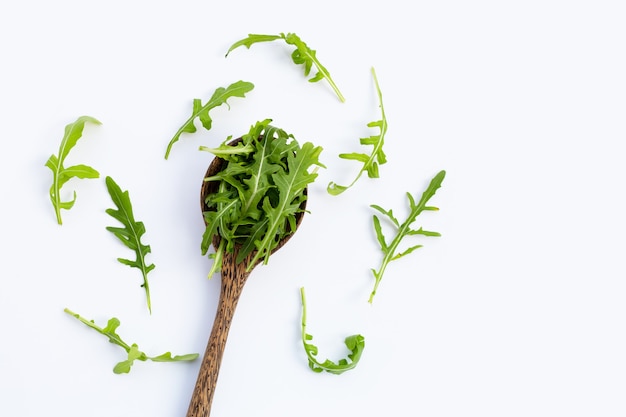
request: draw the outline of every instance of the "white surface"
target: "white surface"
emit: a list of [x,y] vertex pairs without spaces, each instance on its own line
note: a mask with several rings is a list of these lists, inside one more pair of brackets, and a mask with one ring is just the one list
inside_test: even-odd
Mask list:
[[[196,149],[245,132],[253,122],[268,117],[301,140],[323,145],[326,166],[312,188],[308,214],[296,236],[269,263],[254,270],[235,315],[213,405],[213,416],[508,416],[624,416],[626,380],[626,216],[624,147],[626,106],[625,7],[621,1],[429,2],[317,2],[298,5],[290,1],[238,2],[58,1],[4,2],[0,7],[0,136],[4,145],[0,157],[3,220],[0,304],[0,416],[184,416],[200,364],[138,362],[128,375],[113,375],[112,368],[125,352],[64,313],[65,306],[102,325],[113,315],[121,319],[120,335],[150,354],[203,352],[215,312],[219,277],[205,279],[210,263],[198,253],[203,224],[199,209],[199,185],[211,156]],[[64,126],[84,114],[98,118],[104,125],[88,127],[67,161],[91,165],[129,190],[137,218],[145,223],[155,269],[150,275],[154,315],[148,316],[138,271],[119,264],[115,258],[132,254],[104,228],[115,223],[104,211],[112,205],[102,180],[71,181],[63,192],[78,191],[75,208],[63,212],[64,226],[57,226],[48,196],[51,174],[43,164],[58,148]],[[421,216],[418,224],[444,235],[423,241],[426,247],[390,265],[372,307],[366,301],[380,256],[372,231],[369,204],[379,204],[405,216],[405,192],[420,193],[440,168],[448,174],[432,203],[442,210]],[[323,190],[330,179],[345,184],[357,172],[358,164],[337,159],[338,152],[367,150],[357,140],[374,132],[365,125],[379,116],[370,67],[377,69],[389,121],[386,149],[388,160],[378,181],[365,178],[341,197],[331,197]],[[358,368],[341,376],[310,373],[299,339],[299,286],[307,287],[310,327],[323,359],[343,356],[342,338],[357,331],[366,336],[366,349]],[[317,52],[348,100],[341,105],[325,82],[310,85],[289,58],[290,48],[278,41],[237,50],[224,59],[228,46],[250,33],[295,32]],[[193,98],[209,99],[214,89],[244,79],[257,86],[245,99],[231,99],[231,107],[213,110],[214,129],[181,137],[167,162],[162,158],[169,139],[189,115]]]

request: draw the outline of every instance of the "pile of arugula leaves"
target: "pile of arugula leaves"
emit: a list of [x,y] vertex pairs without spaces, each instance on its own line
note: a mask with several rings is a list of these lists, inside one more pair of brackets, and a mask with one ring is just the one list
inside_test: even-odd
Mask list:
[[201,247],[203,255],[207,253],[215,236],[220,238],[219,248],[212,255],[214,262],[210,275],[220,269],[224,251],[234,252],[235,245],[240,245],[236,262],[241,263],[251,252],[256,251],[246,268],[250,270],[259,262],[267,263],[272,252],[284,237],[294,232],[296,228],[296,215],[303,211],[302,205],[306,198],[305,188],[317,178],[316,168],[325,166],[318,160],[323,148],[308,142],[300,145],[293,135],[271,125],[271,118],[255,123],[236,145],[229,145],[230,137],[217,148],[200,147],[227,162],[224,169],[212,176],[205,178],[205,181],[219,181],[218,192],[207,195],[205,203],[208,209],[203,213],[207,226],[203,235]]

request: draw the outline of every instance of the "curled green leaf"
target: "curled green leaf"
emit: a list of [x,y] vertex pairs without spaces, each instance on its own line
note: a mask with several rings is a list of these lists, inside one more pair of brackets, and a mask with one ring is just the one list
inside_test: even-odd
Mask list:
[[308,77],[313,66],[317,68],[315,75],[309,79],[309,82],[317,82],[325,78],[341,102],[346,102],[344,97],[333,80],[329,72],[316,57],[316,51],[308,47],[306,43],[301,40],[295,33],[281,33],[277,35],[249,34],[248,37],[233,43],[225,55],[228,56],[230,52],[239,47],[244,46],[249,49],[254,43],[267,42],[282,39],[288,44],[296,47],[292,54],[292,61],[297,65],[304,65],[304,75]]
[[122,191],[119,186],[111,177],[107,176],[105,180],[107,188],[113,202],[116,206],[117,210],[111,208],[106,210],[106,213],[120,222],[125,227],[106,227],[106,229],[115,235],[122,243],[135,252],[136,258],[133,260],[122,258],[118,258],[119,262],[125,265],[136,268],[140,270],[143,278],[143,284],[141,285],[145,290],[148,308],[151,314],[151,303],[148,279],[148,273],[155,268],[155,264],[148,264],[145,259],[147,254],[151,252],[150,246],[142,243],[141,239],[146,230],[143,222],[136,221],[134,217],[133,210],[128,191]]
[[49,193],[51,201],[55,210],[56,217],[58,225],[62,225],[61,209],[68,210],[72,208],[76,200],[76,192],[74,191],[72,200],[62,201],[60,196],[61,188],[72,178],[88,179],[99,178],[99,173],[94,168],[81,164],[68,167],[64,167],[64,162],[70,151],[81,137],[86,123],[102,124],[96,119],[89,116],[81,116],[74,122],[66,125],[64,135],[61,142],[58,155],[51,155],[45,164],[53,172],[53,180]]
[[368,123],[367,127],[379,129],[379,134],[360,139],[360,144],[373,147],[370,154],[362,153],[343,153],[338,156],[346,160],[354,160],[363,164],[357,175],[349,185],[340,185],[334,182],[330,182],[327,188],[328,193],[332,195],[339,195],[355,184],[365,171],[369,178],[379,178],[379,166],[387,162],[386,156],[383,150],[384,141],[388,125],[384,109],[381,92],[374,68],[371,69],[379,100],[379,106],[381,110],[381,119]]
[[225,88],[221,87],[217,88],[206,104],[202,105],[201,100],[197,98],[193,100],[193,107],[191,116],[187,119],[174,135],[168,144],[165,155],[165,159],[168,159],[173,144],[179,140],[182,133],[192,133],[196,132],[196,128],[194,124],[195,119],[198,118],[205,129],[210,130],[212,126],[212,119],[209,114],[210,110],[225,103],[230,108],[226,100],[232,97],[245,97],[245,94],[251,91],[255,87],[252,83],[239,80]]
[[301,333],[302,342],[308,359],[309,368],[315,372],[320,373],[324,371],[334,374],[341,374],[356,367],[362,355],[365,345],[365,341],[363,336],[359,334],[352,335],[345,338],[344,343],[350,352],[347,357],[335,362],[327,359],[321,363],[317,358],[318,347],[310,343],[314,337],[306,332],[306,325],[307,317],[305,292],[302,286],[300,290],[301,296],[302,310]]
[[382,230],[381,222],[378,216],[373,215],[373,221],[375,233],[383,254],[383,258],[378,270],[372,269],[375,280],[374,287],[367,302],[372,303],[387,266],[390,262],[405,256],[422,247],[422,245],[414,245],[403,251],[398,250],[400,243],[404,237],[413,235],[434,236],[440,236],[439,232],[426,231],[421,228],[412,230],[411,225],[423,211],[438,210],[438,208],[427,205],[428,201],[432,198],[440,187],[445,176],[446,172],[442,170],[435,175],[417,203],[411,194],[407,193],[410,212],[405,221],[401,224],[391,210],[386,210],[378,205],[371,205],[372,208],[377,211],[389,220],[394,228],[395,232],[393,239],[389,243],[385,237]]
[[127,359],[121,361],[114,366],[113,372],[117,374],[125,373],[129,373],[133,364],[137,360],[141,361],[168,362],[191,361],[195,360],[200,355],[196,354],[189,354],[174,356],[169,352],[156,356],[149,356],[139,350],[137,344],[130,345],[122,340],[116,331],[120,324],[120,320],[114,317],[108,320],[107,325],[103,328],[95,324],[94,320],[88,320],[67,308],[64,311],[89,327],[108,338],[109,342],[121,347],[127,352]]

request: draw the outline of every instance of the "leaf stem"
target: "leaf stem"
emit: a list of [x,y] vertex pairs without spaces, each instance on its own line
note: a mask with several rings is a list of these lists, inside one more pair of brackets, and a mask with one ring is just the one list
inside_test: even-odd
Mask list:
[[[60,198],[58,197],[58,193],[56,193],[55,196],[55,205],[54,203],[55,209],[56,217],[58,225],[63,225],[60,211]],[[55,187],[56,185],[56,179],[55,181]]]
[[301,298],[302,309],[301,326],[301,330],[302,340],[305,340],[307,315],[306,302],[306,300],[304,287],[300,288]]
[[336,94],[340,101],[343,103],[346,101],[345,98],[334,81],[331,77],[330,74],[326,68],[322,66],[315,56],[308,55],[312,57],[311,58],[320,72],[324,75],[324,77],[327,81]]
[[95,330],[101,334],[106,336],[110,339],[111,343],[117,344],[119,346],[123,348],[128,352],[130,351],[131,347],[120,338],[116,333],[112,332],[105,332],[105,330],[97,325],[96,325],[94,321],[85,319],[85,318],[67,308],[63,311],[71,315],[89,327]]
[[143,276],[144,280],[144,284],[142,286],[144,287],[146,295],[147,301],[147,306],[149,310],[149,314],[153,313],[152,312],[151,307],[151,302],[150,291],[147,276],[148,275],[144,272]]

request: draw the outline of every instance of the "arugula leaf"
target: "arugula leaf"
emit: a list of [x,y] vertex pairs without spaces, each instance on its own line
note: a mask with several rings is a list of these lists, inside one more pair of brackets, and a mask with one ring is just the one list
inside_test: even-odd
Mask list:
[[191,361],[195,360],[200,355],[196,354],[189,354],[173,356],[169,352],[156,356],[149,356],[145,353],[139,350],[137,344],[130,345],[123,341],[116,331],[120,324],[120,320],[114,317],[108,320],[107,325],[103,328],[95,324],[94,320],[88,320],[67,308],[63,310],[89,327],[108,338],[110,342],[123,348],[127,353],[127,359],[116,364],[113,369],[114,373],[118,374],[130,372],[132,366],[136,360],[143,361],[150,360],[156,362],[168,362]]
[[220,244],[213,255],[214,263],[210,275],[220,269],[224,251],[233,252],[235,245],[240,245],[236,262],[242,262],[251,252],[256,251],[247,267],[249,271],[260,261],[266,264],[271,254],[282,238],[295,231],[297,214],[302,212],[301,206],[306,198],[305,189],[317,176],[316,170],[309,171],[313,165],[324,167],[318,160],[322,149],[308,142],[301,146],[292,135],[269,124],[272,119],[265,119],[252,126],[247,134],[241,137],[241,142],[234,146],[224,143],[217,148],[200,148],[222,158],[227,162],[225,169],[204,181],[219,181],[218,191],[206,197],[206,204],[209,209],[203,213],[207,224],[201,245],[202,255],[206,254],[215,236],[220,238]]
[[410,211],[405,221],[401,224],[391,210],[386,210],[376,204],[370,206],[385,216],[389,219],[397,232],[389,244],[382,231],[380,219],[375,215],[373,215],[373,222],[376,235],[379,244],[384,255],[378,270],[372,269],[375,280],[374,287],[367,302],[372,303],[378,287],[383,276],[386,268],[390,262],[409,254],[423,245],[414,245],[401,252],[398,251],[398,247],[403,238],[407,236],[416,235],[431,236],[436,237],[441,236],[438,232],[426,231],[421,228],[412,230],[411,225],[423,211],[435,211],[439,210],[437,207],[427,206],[428,201],[432,198],[444,179],[446,172],[443,170],[435,175],[417,203],[411,194],[407,193]]
[[90,122],[98,125],[102,123],[90,116],[81,116],[76,121],[65,126],[65,133],[60,145],[58,156],[52,154],[44,165],[52,170],[53,176],[53,181],[49,192],[51,201],[54,207],[58,224],[62,226],[62,220],[60,210],[63,209],[68,210],[72,208],[76,200],[76,192],[74,191],[72,200],[66,201],[61,201],[60,191],[64,184],[73,178],[88,179],[99,178],[99,173],[91,167],[82,164],[72,166],[65,168],[63,164],[70,151],[81,137],[83,132],[85,123]]
[[328,359],[321,363],[316,357],[318,353],[318,347],[308,342],[314,339],[312,335],[306,333],[306,303],[304,287],[300,287],[302,308],[301,334],[302,342],[308,358],[309,368],[315,372],[320,373],[324,371],[337,375],[355,368],[359,361],[363,352],[365,345],[365,341],[363,336],[359,334],[353,335],[346,337],[344,343],[351,353],[347,355],[348,359],[341,359],[336,363]]
[[202,105],[201,100],[197,98],[193,100],[193,107],[192,114],[178,130],[168,144],[165,155],[165,159],[168,159],[173,144],[178,141],[182,133],[193,133],[197,130],[194,124],[194,120],[198,118],[205,129],[210,130],[212,126],[212,119],[209,114],[210,110],[225,103],[230,110],[227,99],[231,97],[245,97],[245,94],[251,91],[255,87],[252,83],[239,80],[225,88],[221,87],[217,88],[206,104]]
[[107,226],[106,229],[112,233],[131,250],[135,251],[136,259],[132,260],[121,258],[117,259],[122,264],[137,268],[141,271],[143,279],[142,287],[144,287],[146,294],[148,308],[151,314],[151,303],[148,279],[147,274],[155,268],[155,264],[147,264],[145,258],[147,254],[151,252],[150,246],[142,244],[141,239],[145,232],[145,227],[143,223],[135,220],[131,203],[128,191],[122,191],[118,184],[108,175],[105,180],[107,188],[112,200],[117,207],[117,210],[109,208],[105,212],[123,224],[125,228]]
[[277,204],[272,204],[269,197],[265,197],[262,204],[263,210],[269,222],[261,240],[254,240],[257,251],[250,264],[254,265],[257,260],[263,258],[263,263],[267,264],[271,252],[278,242],[275,238],[283,233],[285,225],[285,216],[295,220],[295,214],[299,212],[302,201],[299,197],[307,186],[314,181],[318,174],[307,170],[312,165],[317,164],[322,148],[307,141],[297,152],[287,152],[287,172],[272,173],[271,177],[278,193],[278,200]]
[[331,77],[329,72],[319,61],[316,56],[316,51],[311,49],[294,33],[281,33],[277,35],[249,34],[248,37],[234,43],[229,49],[226,54],[226,58],[232,50],[244,45],[248,50],[255,43],[272,41],[282,39],[288,44],[296,47],[291,56],[293,62],[297,65],[304,65],[304,75],[308,76],[314,64],[317,69],[317,73],[307,81],[312,82],[317,82],[325,78],[338,97],[341,102],[346,102],[344,97]]
[[385,154],[383,150],[384,140],[387,130],[388,125],[384,109],[381,92],[374,68],[371,68],[379,100],[379,106],[381,110],[381,119],[368,123],[367,127],[379,129],[379,134],[360,139],[361,145],[372,145],[373,149],[369,155],[362,153],[343,153],[339,155],[340,158],[348,160],[355,160],[364,164],[354,180],[349,185],[345,186],[330,182],[327,188],[328,193],[335,196],[342,193],[355,184],[364,172],[367,172],[369,178],[379,178],[379,166],[387,162]]

